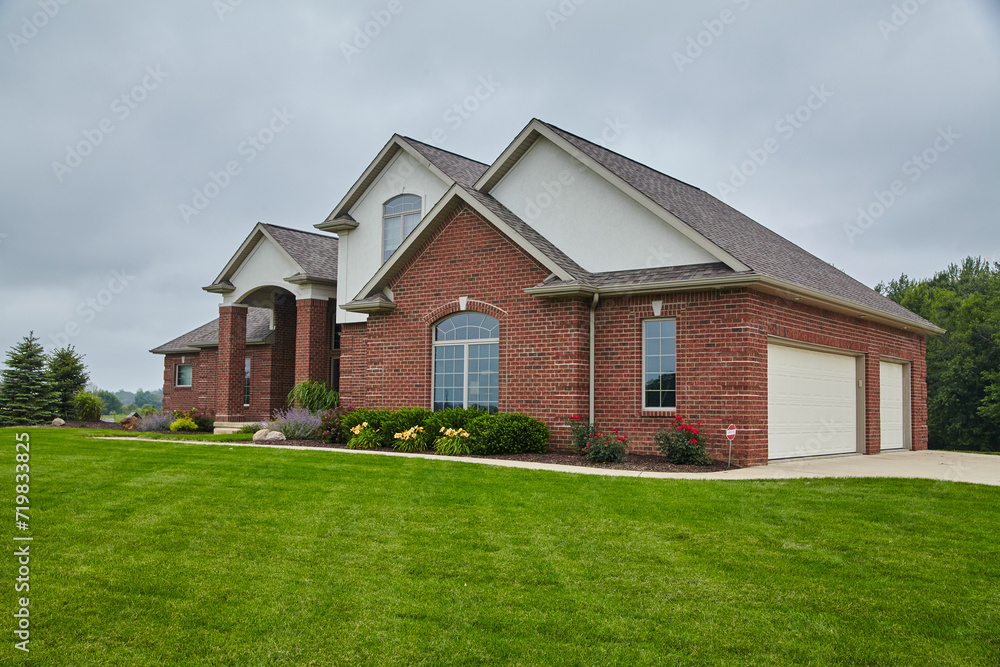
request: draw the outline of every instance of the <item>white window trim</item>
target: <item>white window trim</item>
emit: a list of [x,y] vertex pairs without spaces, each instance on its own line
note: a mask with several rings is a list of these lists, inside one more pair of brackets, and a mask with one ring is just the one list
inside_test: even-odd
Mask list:
[[[389,258],[405,241],[407,236],[403,234],[403,219],[406,215],[416,213],[423,219],[425,197],[416,193],[408,192],[404,192],[392,196],[381,204],[382,211],[380,241],[379,252],[381,260],[381,264],[385,264],[389,260],[385,255],[385,242],[386,218],[396,217],[400,217],[400,234],[401,232],[400,244],[389,254]],[[420,198],[420,208],[416,211],[405,213],[387,215],[385,212],[385,206],[396,199],[408,195]]]
[[249,407],[252,393],[252,362],[251,357],[246,357],[245,360],[244,393],[244,402],[243,407]]
[[[193,364],[185,363],[175,364],[175,387],[184,388],[189,388],[193,386]],[[191,368],[191,384],[180,384],[180,368],[185,366]]]
[[640,381],[642,413],[676,413],[677,409],[677,398],[679,394],[677,379],[679,375],[679,355],[677,351],[679,336],[679,328],[675,326],[675,350],[674,354],[676,362],[677,370],[675,370],[675,407],[647,407],[646,402],[646,364],[647,363],[645,325],[648,322],[659,321],[673,321],[677,323],[677,317],[654,317],[642,319],[640,323],[641,329],[641,353],[642,357]]
[[[437,374],[435,369],[436,355],[436,349],[440,347],[463,347],[463,409],[469,409],[469,393],[468,389],[469,367],[469,353],[468,346],[473,345],[488,345],[495,344],[499,346],[499,337],[494,339],[480,339],[461,341],[432,341],[431,360],[431,391],[430,402],[431,410],[435,411],[435,402]],[[432,327],[432,337],[436,339],[436,329],[440,323],[460,313],[454,313],[437,321]],[[498,412],[499,410],[499,391],[498,393]],[[498,390],[499,388],[499,372],[498,374]]]

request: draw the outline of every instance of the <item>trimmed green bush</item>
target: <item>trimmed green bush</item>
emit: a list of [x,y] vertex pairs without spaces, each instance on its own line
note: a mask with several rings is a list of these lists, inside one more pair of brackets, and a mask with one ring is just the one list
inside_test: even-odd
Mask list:
[[400,449],[400,440],[396,439],[394,435],[406,432],[418,426],[422,429],[419,433],[415,433],[413,438],[402,445],[408,448],[402,451],[424,451],[431,448],[432,439],[428,438],[428,434],[424,426],[427,418],[432,412],[422,408],[405,408],[387,413],[380,426],[382,433],[384,447]]
[[381,430],[383,422],[391,415],[391,411],[386,409],[356,408],[342,419],[342,424],[348,431],[365,422],[374,430]]
[[549,430],[543,422],[523,414],[495,414],[478,417],[471,422],[467,430],[470,435],[470,453],[482,455],[533,453],[544,453],[548,450]]
[[100,421],[103,409],[103,405],[99,398],[93,394],[85,391],[80,391],[74,395],[71,402],[73,413],[78,420],[85,422],[95,422]]
[[199,430],[198,425],[191,419],[186,417],[182,417],[175,420],[170,426],[170,430],[173,432],[195,432]]
[[431,445],[435,445],[442,433],[441,429],[461,429],[468,431],[469,426],[473,420],[490,414],[482,409],[474,408],[450,408],[430,413],[425,420],[424,426],[429,438]]
[[595,426],[598,430],[589,438],[586,444],[581,450],[581,454],[589,460],[598,463],[620,463],[624,462],[625,451],[628,444],[628,438],[616,429],[608,431],[601,430]]
[[236,431],[236,434],[254,434],[260,430],[267,427],[259,423],[254,423],[252,424],[246,424]]

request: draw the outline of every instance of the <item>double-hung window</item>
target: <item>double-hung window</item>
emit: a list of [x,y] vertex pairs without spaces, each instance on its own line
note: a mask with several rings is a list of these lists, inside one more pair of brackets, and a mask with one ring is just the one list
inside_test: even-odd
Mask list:
[[644,388],[643,408],[647,410],[671,410],[676,408],[677,353],[676,348],[676,319],[657,319],[643,321],[643,366]]
[[396,197],[384,204],[383,231],[383,264],[388,259],[420,221],[421,215],[421,197],[414,195],[402,195]]
[[494,318],[480,313],[463,312],[444,319],[435,326],[433,352],[433,409],[440,410],[456,407],[479,408],[495,413],[499,406],[499,322]]
[[175,386],[180,387],[191,387],[193,378],[192,365],[190,364],[180,364],[176,366]]

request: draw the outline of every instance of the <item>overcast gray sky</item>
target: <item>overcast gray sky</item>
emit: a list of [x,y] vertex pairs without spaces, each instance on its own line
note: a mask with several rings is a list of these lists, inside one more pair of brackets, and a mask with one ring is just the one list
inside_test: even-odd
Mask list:
[[[923,278],[970,254],[1000,260],[1000,4],[993,0],[845,0],[823,3],[733,0],[667,2],[387,0],[352,2],[229,0],[134,1],[0,0],[0,156],[0,353],[33,329],[50,351],[67,340],[84,353],[94,381],[104,389],[152,389],[162,384],[162,359],[146,351],[216,317],[219,297],[204,292],[258,220],[308,230],[327,215],[395,131],[491,163],[533,116],[554,123],[721,197],[753,218],[871,286],[902,273]],[[211,181],[231,160],[238,164],[237,175]]]

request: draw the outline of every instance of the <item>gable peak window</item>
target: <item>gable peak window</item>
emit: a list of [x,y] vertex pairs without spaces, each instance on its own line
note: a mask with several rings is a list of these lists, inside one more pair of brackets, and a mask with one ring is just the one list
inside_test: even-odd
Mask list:
[[495,414],[499,407],[499,322],[494,318],[477,312],[462,312],[446,318],[435,326],[433,348],[433,410],[452,408],[480,408]]
[[384,204],[383,223],[383,235],[382,262],[386,262],[393,253],[418,224],[421,218],[422,201],[420,196],[408,194],[395,197]]

